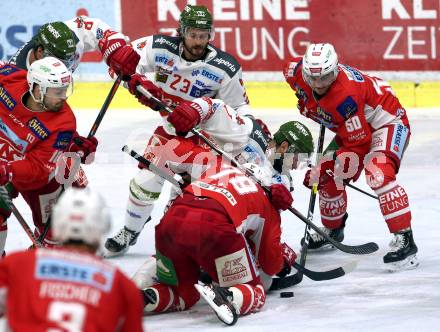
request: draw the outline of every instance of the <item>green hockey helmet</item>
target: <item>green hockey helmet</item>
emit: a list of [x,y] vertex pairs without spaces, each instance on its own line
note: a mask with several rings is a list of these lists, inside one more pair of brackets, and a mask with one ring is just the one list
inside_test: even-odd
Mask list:
[[314,144],[312,135],[309,129],[305,125],[300,122],[296,121],[290,121],[281,125],[278,131],[274,135],[274,139],[277,145],[281,145],[285,141],[289,142],[289,146],[288,153],[305,153],[309,154],[313,153],[314,148]]
[[78,39],[72,30],[63,22],[52,22],[43,25],[39,30],[35,37],[36,44],[43,47],[43,51],[44,57],[51,56],[58,58],[65,64],[68,69],[72,67],[75,58],[76,46]]
[[182,36],[184,36],[187,28],[195,28],[199,29],[208,30],[210,34],[210,40],[214,40],[213,20],[212,16],[208,9],[204,6],[189,5],[188,3],[185,7],[181,13],[179,21],[179,30]]

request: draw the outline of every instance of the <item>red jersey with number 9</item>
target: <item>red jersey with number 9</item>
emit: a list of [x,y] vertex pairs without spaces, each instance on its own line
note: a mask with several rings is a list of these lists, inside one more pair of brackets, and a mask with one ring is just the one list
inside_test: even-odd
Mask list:
[[93,255],[60,249],[37,249],[7,255],[0,263],[0,298],[1,312],[6,314],[9,327],[14,331],[103,331],[142,331],[142,298],[140,292],[133,283],[116,268]]

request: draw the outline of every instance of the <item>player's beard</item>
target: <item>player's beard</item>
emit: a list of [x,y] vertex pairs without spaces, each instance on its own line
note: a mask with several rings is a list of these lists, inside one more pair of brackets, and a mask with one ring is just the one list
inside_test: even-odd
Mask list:
[[65,100],[61,100],[55,103],[53,102],[47,102],[49,101],[45,98],[43,101],[43,105],[46,111],[55,112],[59,112],[63,107],[65,103]]
[[195,58],[195,60],[199,59],[204,55],[207,45],[203,46],[202,45],[198,45],[190,47],[187,44],[185,40],[184,40],[183,44],[187,52],[191,54],[191,56]]

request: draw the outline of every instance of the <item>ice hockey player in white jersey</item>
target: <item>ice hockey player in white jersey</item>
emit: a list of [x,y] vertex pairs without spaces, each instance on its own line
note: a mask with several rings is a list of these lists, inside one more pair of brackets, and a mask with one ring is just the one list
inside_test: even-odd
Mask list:
[[22,46],[8,62],[22,69],[28,69],[32,62],[47,56],[53,56],[64,62],[67,68],[73,72],[78,66],[84,53],[94,51],[100,50],[106,62],[114,72],[128,76],[134,74],[137,65],[139,61],[139,56],[133,49],[129,43],[129,39],[121,33],[115,31],[107,24],[100,19],[83,16],[79,16],[64,22],[57,21],[44,24],[33,38]]
[[[240,65],[232,56],[210,44],[214,37],[212,17],[206,7],[187,5],[181,13],[178,31],[178,36],[156,35],[140,38],[132,43],[134,49],[140,54],[141,58],[137,67],[137,74],[133,75],[128,85],[130,92],[136,96],[141,103],[154,109],[157,105],[137,91],[137,86],[141,85],[156,97],[173,106],[202,97],[213,97],[221,100],[231,108],[235,110],[242,119],[250,114],[250,107],[242,79],[242,71]],[[150,218],[154,203],[158,198],[162,188],[163,180],[145,170],[141,170],[130,182],[129,196],[126,213],[125,225],[113,238],[109,238],[106,242],[106,249],[115,254],[121,254],[127,251],[129,246],[135,244],[138,236],[144,225]],[[151,153],[151,147],[171,138],[176,134],[175,128],[166,120],[167,114],[163,113],[163,125],[157,128],[150,139],[144,155],[148,159],[155,158]],[[256,119],[262,130],[267,132],[267,128],[261,120]],[[154,76],[151,82],[145,75],[152,73]],[[233,136],[229,134],[228,139],[235,140]],[[248,137],[248,133],[244,133],[242,137]]]

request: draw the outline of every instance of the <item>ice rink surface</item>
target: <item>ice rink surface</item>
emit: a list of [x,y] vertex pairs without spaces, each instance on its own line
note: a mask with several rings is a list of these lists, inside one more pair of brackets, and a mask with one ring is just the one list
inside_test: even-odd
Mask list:
[[[344,244],[358,244],[374,241],[380,246],[379,252],[366,256],[354,256],[335,250],[330,252],[309,254],[306,267],[315,270],[324,270],[353,261],[359,262],[357,268],[347,276],[329,281],[317,282],[305,278],[302,283],[289,289],[294,292],[294,298],[279,298],[279,292],[268,293],[265,307],[261,312],[240,318],[234,327],[225,327],[205,303],[199,303],[189,311],[144,317],[145,331],[219,331],[224,329],[242,331],[397,331],[439,331],[440,319],[440,189],[440,110],[408,110],[412,132],[411,140],[403,161],[398,180],[408,193],[412,210],[414,237],[419,249],[420,266],[416,270],[393,273],[385,272],[381,257],[386,253],[391,236],[381,215],[377,201],[348,188],[349,213]],[[146,141],[160,121],[158,114],[148,110],[109,110],[96,134],[100,142],[95,164],[84,167],[92,188],[102,193],[111,209],[113,221],[112,235],[122,228],[129,181],[137,171],[136,162],[120,150],[125,143],[142,153]],[[131,277],[146,257],[154,253],[154,226],[161,217],[168,190],[164,190],[153,213],[153,220],[146,225],[137,243],[125,256],[111,260]],[[295,110],[255,110],[256,117],[262,117],[273,133],[281,123],[291,120],[300,120],[309,126],[316,140],[318,135],[318,125],[298,115]],[[304,232],[304,224],[288,212],[283,212],[283,239],[298,251],[300,239]],[[29,247],[30,241],[12,216],[9,223],[9,234],[6,247],[8,252]],[[304,170],[295,171],[295,207],[306,215],[309,197],[309,191],[302,186]],[[78,132],[86,136],[99,110],[77,111]],[[15,204],[31,224],[30,213],[20,197]],[[371,191],[362,177],[356,184],[367,191]],[[320,225],[319,212],[316,208],[314,223]],[[327,130],[326,142],[334,135]]]

